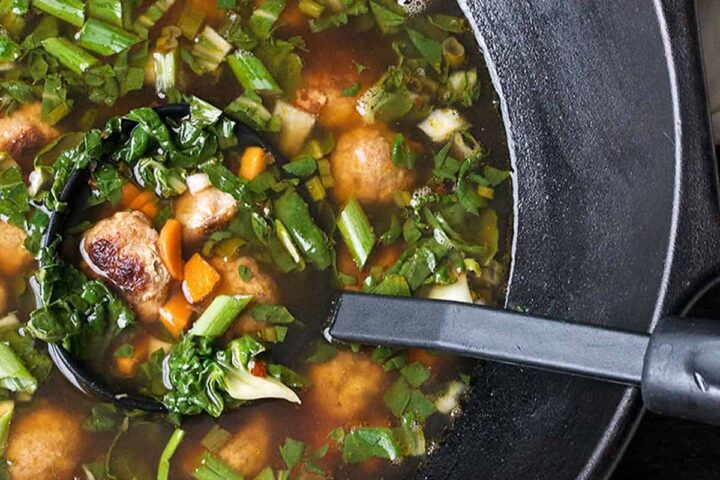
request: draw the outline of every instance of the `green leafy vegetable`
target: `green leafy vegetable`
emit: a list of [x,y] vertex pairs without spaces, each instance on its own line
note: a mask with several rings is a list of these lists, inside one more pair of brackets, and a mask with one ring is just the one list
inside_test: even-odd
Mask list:
[[341,96],[348,97],[356,97],[359,92],[360,88],[360,84],[356,82],[341,91]]
[[414,169],[417,158],[417,154],[408,144],[402,134],[398,133],[394,138],[392,146],[392,161],[394,165],[401,168]]
[[418,51],[436,72],[440,73],[442,60],[442,48],[440,43],[433,39],[427,37],[415,30],[408,28],[406,31],[412,43]]
[[288,311],[286,307],[279,305],[275,305],[259,304],[254,307],[252,311],[252,316],[254,320],[261,322],[268,322],[278,324],[287,324],[292,323],[295,319],[292,314]]
[[202,458],[200,466],[195,469],[192,474],[193,478],[197,480],[244,480],[243,476],[234,470],[228,465],[213,455],[209,452],[205,452]]
[[274,202],[277,218],[285,225],[303,254],[319,269],[323,270],[332,264],[332,254],[327,237],[323,231],[319,228],[310,214],[307,204],[294,189],[289,188]]
[[337,355],[337,350],[335,346],[331,344],[321,340],[319,340],[316,345],[316,348],[313,354],[312,354],[307,358],[307,362],[312,363],[322,363],[329,360],[333,358]]
[[400,457],[400,451],[396,440],[392,430],[387,428],[365,427],[357,427],[350,431],[345,437],[342,452],[342,458],[345,463],[359,463],[371,458],[383,458],[393,461]]
[[240,84],[245,90],[249,91],[273,93],[280,93],[281,89],[262,62],[252,53],[245,51],[238,51],[227,57],[229,66]]

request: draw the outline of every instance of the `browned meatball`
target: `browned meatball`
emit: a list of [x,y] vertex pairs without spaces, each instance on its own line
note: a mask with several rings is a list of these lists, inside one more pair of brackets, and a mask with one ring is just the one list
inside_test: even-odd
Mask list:
[[221,448],[218,453],[219,458],[246,477],[251,477],[259,472],[268,463],[268,453],[271,447],[269,434],[270,428],[270,422],[265,414],[251,416],[249,421],[243,424]]
[[0,317],[4,316],[8,310],[9,297],[8,293],[7,284],[4,280],[0,278]]
[[29,251],[26,250],[23,245],[27,234],[20,228],[0,220],[0,274],[7,276],[14,276],[22,273],[31,265],[33,258]]
[[44,404],[13,420],[10,433],[6,456],[9,463],[10,476],[14,480],[43,480],[70,479],[77,468],[85,448],[84,433],[81,427],[82,419],[67,411],[51,404]]
[[134,309],[140,320],[147,322],[153,321],[158,317],[159,309],[166,297],[170,280],[170,276],[158,253],[157,245],[158,235],[145,215],[136,211],[131,212],[118,212],[111,217],[100,221],[85,233],[80,247],[82,256],[94,273],[111,283]]
[[311,368],[309,374],[312,386],[309,392],[312,404],[317,405],[322,415],[341,421],[348,421],[356,419],[373,401],[381,392],[384,374],[382,367],[363,354],[343,351],[327,362],[315,365]]
[[174,207],[175,217],[183,226],[183,244],[189,248],[196,247],[204,240],[207,235],[216,230],[223,228],[237,213],[237,203],[231,196],[211,186],[193,194],[188,191],[176,199]]
[[[221,276],[220,284],[217,290],[218,294],[237,295],[253,295],[253,303],[270,304],[278,304],[278,286],[274,278],[251,257],[242,257],[229,261],[219,257],[216,257],[210,260],[211,265],[216,269]],[[232,334],[256,332],[265,326],[265,322],[258,322],[253,319],[248,307],[236,321],[230,329]],[[247,282],[241,278],[239,271],[241,265],[247,267],[251,275]]]
[[34,156],[46,145],[59,136],[58,130],[44,122],[41,117],[41,107],[39,103],[22,105],[21,107],[8,116],[0,118],[0,151],[6,151],[27,172],[30,168]]
[[331,169],[335,185],[332,193],[339,204],[346,202],[353,194],[361,203],[370,205],[384,204],[390,202],[395,191],[412,189],[416,181],[415,171],[396,167],[392,162],[391,146],[392,136],[384,134],[381,130],[365,127],[359,127],[341,135],[331,157]]

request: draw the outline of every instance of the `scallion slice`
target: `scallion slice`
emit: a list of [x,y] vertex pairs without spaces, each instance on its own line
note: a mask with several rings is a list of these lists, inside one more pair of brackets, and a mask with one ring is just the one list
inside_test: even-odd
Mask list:
[[65,38],[58,37],[48,38],[42,41],[42,46],[50,55],[54,57],[63,65],[75,73],[81,75],[91,67],[98,64],[99,60],[83,49]]
[[273,26],[282,12],[285,6],[285,0],[265,0],[260,7],[255,9],[250,17],[249,22],[250,28],[256,36],[262,39],[267,39],[270,35]]
[[185,436],[185,431],[179,428],[176,428],[167,443],[161,454],[157,472],[157,480],[168,480],[170,468],[170,460]]
[[252,296],[248,295],[218,295],[195,322],[189,332],[190,335],[214,337],[222,336],[232,322],[248,304],[252,300]]
[[157,0],[144,11],[135,21],[132,28],[143,38],[147,38],[149,31],[157,22],[174,4],[176,0]]
[[76,38],[78,45],[101,55],[107,56],[119,53],[140,41],[140,38],[122,29],[94,19],[89,19],[78,33]]
[[238,51],[228,56],[228,63],[231,69],[238,81],[245,90],[270,93],[281,93],[281,89],[262,62],[252,53],[245,51]]
[[39,10],[71,24],[77,27],[81,27],[85,21],[84,8],[84,3],[80,0],[33,0],[32,5]]
[[10,430],[10,425],[14,412],[14,402],[11,400],[5,400],[0,402],[0,455],[4,455]]
[[365,213],[355,197],[351,197],[343,208],[338,217],[337,224],[344,241],[348,248],[358,268],[362,270],[373,248],[376,241],[376,237],[373,229]]
[[223,38],[219,33],[209,26],[205,26],[203,30],[193,46],[191,53],[205,72],[211,72],[217,69],[220,64],[225,58],[228,53],[232,48],[232,45]]
[[121,0],[87,0],[87,8],[88,16],[105,22],[114,26],[122,28],[123,26],[123,8]]

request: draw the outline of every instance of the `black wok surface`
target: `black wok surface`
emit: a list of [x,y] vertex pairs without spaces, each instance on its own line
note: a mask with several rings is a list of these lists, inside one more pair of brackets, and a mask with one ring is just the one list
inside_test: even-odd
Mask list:
[[[707,117],[693,2],[674,0],[643,1],[603,0],[569,1],[461,0],[461,5],[472,18],[502,102],[516,178],[517,207],[516,244],[508,307],[522,307],[539,314],[650,332],[659,315],[679,311],[689,294],[714,272],[720,244],[714,160]],[[465,479],[535,479],[604,478],[610,474],[642,414],[638,391],[586,380],[498,365],[485,365],[464,413],[455,430],[418,475],[422,478]]]

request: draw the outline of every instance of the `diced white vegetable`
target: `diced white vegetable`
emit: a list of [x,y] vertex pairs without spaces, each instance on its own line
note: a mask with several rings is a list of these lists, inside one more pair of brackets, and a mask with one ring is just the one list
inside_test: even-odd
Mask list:
[[456,283],[445,285],[433,285],[429,289],[424,297],[431,299],[469,303],[473,302],[466,275],[459,275]]
[[460,381],[453,381],[448,384],[446,392],[438,397],[435,401],[435,405],[438,411],[444,414],[449,414],[458,407],[460,398],[467,389],[469,387]]
[[210,178],[204,173],[195,173],[195,174],[188,176],[186,180],[187,187],[190,193],[194,195],[202,191],[211,186]]
[[299,153],[315,125],[316,117],[309,113],[297,108],[286,102],[280,100],[276,102],[273,115],[278,117],[280,121],[280,150],[286,155],[293,156]]
[[454,133],[464,128],[468,124],[457,110],[449,108],[441,108],[431,112],[429,116],[422,121],[418,126],[433,142],[439,143],[448,141]]

